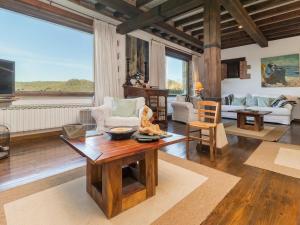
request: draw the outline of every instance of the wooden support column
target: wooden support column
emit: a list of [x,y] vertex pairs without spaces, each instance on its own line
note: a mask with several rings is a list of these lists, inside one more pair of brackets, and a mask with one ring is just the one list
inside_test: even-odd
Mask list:
[[205,98],[209,100],[215,100],[219,101],[221,97],[221,52],[221,41],[220,18],[220,7],[219,0],[205,0],[204,7],[204,73],[201,79],[204,84],[204,89]]

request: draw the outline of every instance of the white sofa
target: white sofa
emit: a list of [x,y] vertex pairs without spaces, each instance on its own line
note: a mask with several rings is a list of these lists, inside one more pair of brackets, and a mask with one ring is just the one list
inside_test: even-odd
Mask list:
[[[101,106],[92,108],[92,116],[95,120],[97,125],[97,131],[101,132],[109,128],[114,127],[120,126],[133,127],[137,127],[140,125],[140,121],[142,112],[145,105],[145,100],[143,97],[135,98],[136,102],[136,116],[132,117],[130,117],[112,116],[113,105],[114,103],[114,98],[112,97],[104,97],[104,104]],[[148,116],[148,118],[151,118],[153,114],[152,111],[149,111]],[[131,101],[134,99],[127,99],[125,100]]]
[[[232,111],[242,109],[249,109],[261,111],[270,111],[273,113],[264,116],[264,121],[266,122],[282,124],[289,125],[293,119],[293,106],[290,104],[286,104],[283,108],[263,107],[256,106],[248,107],[243,105],[243,106],[226,105],[222,105],[221,110],[222,119],[223,118],[237,119],[237,114],[233,112],[229,112]],[[271,97],[269,96],[261,96],[264,97]],[[277,98],[273,96],[272,96],[272,98]],[[252,95],[255,96],[260,96],[258,95]],[[236,96],[239,97],[244,97],[242,96]]]
[[172,120],[181,122],[186,123],[188,122],[197,120],[197,109],[194,109],[194,107],[192,103],[190,102],[186,102],[186,97],[184,96],[176,96],[176,100],[170,104],[173,109],[172,112]]

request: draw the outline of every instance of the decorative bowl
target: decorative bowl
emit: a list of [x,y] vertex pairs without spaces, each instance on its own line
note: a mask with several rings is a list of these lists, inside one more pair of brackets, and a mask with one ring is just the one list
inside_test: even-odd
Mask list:
[[132,127],[116,127],[112,128],[105,132],[108,133],[110,135],[112,140],[119,140],[130,139],[132,135],[136,132],[136,129]]

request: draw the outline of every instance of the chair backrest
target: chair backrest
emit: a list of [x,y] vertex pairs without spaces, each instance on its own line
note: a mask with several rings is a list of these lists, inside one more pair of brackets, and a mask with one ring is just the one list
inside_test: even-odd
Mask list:
[[220,103],[215,101],[199,101],[198,104],[198,119],[201,121],[208,122],[216,124],[218,121],[220,109]]

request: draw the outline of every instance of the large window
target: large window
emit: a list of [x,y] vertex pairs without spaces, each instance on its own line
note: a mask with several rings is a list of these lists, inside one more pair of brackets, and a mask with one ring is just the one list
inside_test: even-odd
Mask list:
[[15,62],[15,89],[17,93],[33,93],[47,95],[47,93],[76,94],[90,94],[94,92],[93,73],[93,35],[89,33],[84,32],[48,22],[2,9],[0,9],[0,25],[1,29],[0,42],[0,59],[7,60]]
[[174,57],[170,56],[166,56],[166,71],[167,85],[167,89],[169,89],[169,95],[187,94],[188,80],[188,61]]

